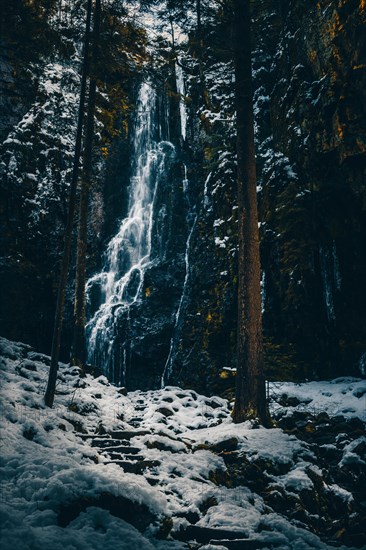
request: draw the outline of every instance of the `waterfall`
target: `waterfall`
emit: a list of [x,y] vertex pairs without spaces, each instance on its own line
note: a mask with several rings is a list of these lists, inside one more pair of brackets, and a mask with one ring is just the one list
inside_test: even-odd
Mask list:
[[183,71],[179,63],[176,63],[175,65],[176,83],[177,91],[180,96],[179,108],[180,112],[181,132],[182,137],[184,142],[186,139],[187,117],[186,105],[184,98],[185,94],[185,90],[184,79]]
[[[125,383],[129,351],[128,344],[129,315],[130,307],[139,299],[144,279],[144,274],[150,260],[152,222],[154,199],[160,179],[164,171],[166,159],[173,156],[175,152],[174,146],[168,141],[155,141],[162,138],[162,126],[157,108],[158,102],[155,90],[149,82],[144,82],[140,89],[137,104],[137,112],[134,132],[132,174],[129,189],[129,203],[127,216],[122,220],[118,232],[110,241],[107,248],[105,265],[101,273],[97,274],[88,281],[86,289],[88,297],[95,285],[99,286],[102,304],[89,321],[86,328],[88,347],[88,361],[102,369],[109,378],[118,383]],[[118,332],[118,343],[115,341]]]

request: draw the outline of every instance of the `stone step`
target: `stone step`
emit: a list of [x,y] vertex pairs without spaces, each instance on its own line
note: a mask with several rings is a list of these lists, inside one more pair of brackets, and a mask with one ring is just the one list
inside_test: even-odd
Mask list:
[[125,453],[121,454],[122,453],[116,453],[107,451],[107,456],[111,458],[113,460],[121,460],[138,461],[142,461],[144,460],[144,456],[135,454],[131,454],[131,455]]
[[82,439],[93,439],[91,440],[100,439],[110,439],[110,437],[108,434],[104,436],[102,436],[99,434],[87,434],[74,432],[76,436],[81,438]]
[[159,484],[161,480],[160,479],[158,476],[154,477],[149,477],[145,476],[146,481],[152,486],[155,486]]
[[137,454],[143,450],[140,448],[134,447],[127,445],[128,446],[116,445],[118,446],[114,446],[102,447],[103,452],[112,453],[112,452],[116,453],[125,454],[130,454],[132,455]]
[[141,411],[146,410],[147,406],[148,405],[138,405],[136,406],[135,407],[135,411]]
[[254,538],[251,539],[245,538],[241,539],[233,539],[235,540],[227,539],[212,539],[208,542],[214,546],[222,546],[229,550],[255,550],[263,548],[272,548],[279,544],[278,543],[272,542],[267,542]]
[[134,421],[133,419],[128,422],[131,428],[135,429],[139,429],[141,425],[141,421]]
[[161,465],[160,461],[154,460],[146,460],[135,462],[128,461],[124,460],[113,460],[115,461],[110,461],[103,464],[116,464],[122,468],[125,472],[130,473],[141,475],[146,469],[155,467]]
[[248,541],[248,533],[241,531],[236,531],[220,528],[213,528],[194,525],[188,525],[173,534],[173,537],[181,541],[187,542],[196,540],[199,543],[208,544],[213,540],[218,541],[220,540],[231,541],[240,539],[242,541]]
[[112,431],[110,434],[113,439],[121,440],[125,439],[128,440],[134,437],[148,435],[152,433],[150,430],[135,430],[127,431],[122,430],[124,431]]
[[101,438],[99,439],[93,439],[91,445],[92,447],[107,448],[115,447],[123,445],[126,446],[130,446],[130,441],[127,439],[124,440],[108,438]]

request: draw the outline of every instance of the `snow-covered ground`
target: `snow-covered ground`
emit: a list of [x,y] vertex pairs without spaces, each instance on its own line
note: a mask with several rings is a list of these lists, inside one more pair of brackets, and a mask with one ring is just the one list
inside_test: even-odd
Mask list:
[[[219,533],[222,540],[228,532],[235,538],[252,541],[252,548],[308,549],[330,547],[299,521],[290,519],[275,511],[251,488],[228,477],[231,459],[252,465],[264,464],[268,469],[268,486],[295,496],[304,491],[315,491],[314,486],[322,475],[310,444],[279,428],[266,429],[249,422],[237,426],[232,423],[228,401],[217,397],[204,397],[193,391],[172,387],[154,391],[125,393],[109,383],[104,376],[79,378],[77,369],[61,364],[55,406],[52,410],[44,408],[43,397],[48,371],[48,359],[25,345],[0,338],[0,364],[2,380],[1,439],[1,502],[2,546],[3,550],[140,549],[178,549],[189,548],[220,549],[219,542],[208,544],[209,540],[188,546],[186,541]],[[344,378],[326,382],[312,382],[305,384],[275,383],[271,389],[273,414],[282,417],[306,410],[365,419],[366,381],[353,378]],[[339,460],[364,468],[365,462],[355,450],[366,440],[361,432],[345,443]],[[349,491],[334,483],[322,488],[352,510],[353,496]],[[279,405],[280,399],[288,401],[286,408]],[[221,548],[233,548],[232,541]],[[192,536],[179,536],[179,530]]]
[[327,381],[319,381],[303,383],[296,383],[284,382],[271,384],[270,389],[270,394],[273,399],[271,407],[274,414],[280,406],[277,404],[278,398],[284,395],[298,403],[292,407],[286,414],[290,414],[295,410],[300,411],[305,409],[313,414],[317,414],[325,412],[332,416],[342,415],[348,418],[357,417],[366,422],[366,392],[365,381],[358,378],[350,377],[342,377]]

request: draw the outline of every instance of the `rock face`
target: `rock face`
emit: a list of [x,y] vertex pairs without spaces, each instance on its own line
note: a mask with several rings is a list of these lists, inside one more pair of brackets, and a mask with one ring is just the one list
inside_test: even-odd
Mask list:
[[299,2],[283,2],[277,21],[277,47],[262,83],[268,123],[259,145],[260,167],[263,268],[265,275],[265,325],[268,335],[282,342],[295,343],[297,357],[310,365],[310,373],[325,376],[344,371],[347,364],[355,372],[365,345],[365,293],[362,282],[366,274],[365,251],[365,166],[366,155],[365,110],[365,8],[360,2],[323,2],[305,9]]
[[[363,282],[366,274],[365,235],[365,84],[365,8],[357,2],[322,2],[313,7],[305,7],[297,2],[281,2],[277,12],[269,2],[262,1],[253,8],[254,26],[253,53],[254,103],[258,157],[258,174],[263,278],[262,283],[266,362],[269,377],[329,376],[343,372],[364,373],[363,352],[366,344],[365,293]],[[194,83],[189,90],[193,102],[191,122],[192,170],[201,177],[197,226],[192,236],[190,260],[192,266],[190,291],[180,329],[172,378],[173,383],[192,384],[201,391],[224,391],[225,383],[220,377],[221,368],[235,366],[235,285],[236,281],[235,168],[233,156],[233,100],[232,67],[222,52],[215,51],[206,55],[205,100],[198,98]],[[227,40],[223,23],[212,31],[216,47]]]
[[[48,12],[40,13],[19,1],[5,3],[1,16],[1,30],[2,37],[0,63],[1,77],[0,132],[1,146],[1,199],[0,216],[2,249],[0,283],[2,303],[0,321],[1,332],[14,338],[32,342],[43,349],[51,334],[55,281],[53,273],[60,244],[60,233],[65,221],[66,182],[69,166],[69,148],[64,138],[67,122],[60,119],[60,110],[55,108],[62,98],[61,88],[66,82],[72,86],[78,77],[71,70],[62,72],[45,60],[50,43],[55,44],[56,33],[47,22]],[[54,100],[47,103],[47,83],[55,88]],[[73,97],[70,93],[67,111],[73,119]],[[50,111],[55,115],[51,122],[58,125],[51,129]],[[19,35],[24,38],[19,44]]]
[[[262,264],[263,316],[268,377],[321,377],[343,373],[365,373],[366,328],[365,189],[366,132],[365,127],[365,3],[323,0],[307,7],[297,0],[282,0],[277,4],[264,0],[253,5],[253,68]],[[158,186],[153,208],[150,266],[145,272],[139,296],[127,311],[120,309],[114,320],[114,348],[115,371],[107,374],[130,388],[155,388],[164,383],[186,385],[207,393],[224,393],[229,383],[224,374],[235,365],[236,323],[236,235],[235,130],[233,67],[230,55],[230,12],[223,9],[215,23],[203,16],[205,30],[204,53],[191,34],[187,46],[179,47],[179,66],[163,62],[157,80],[159,87],[162,73],[165,83],[159,98],[168,105],[160,119],[177,153]],[[58,266],[62,247],[61,235],[65,220],[72,154],[79,78],[77,62],[69,65],[70,51],[79,51],[83,22],[75,17],[70,39],[70,22],[53,14],[47,36],[50,43],[62,35],[55,60],[49,54],[29,60],[22,51],[17,62],[12,51],[13,35],[5,36],[6,45],[1,58],[3,98],[0,129],[3,141],[1,165],[5,203],[1,210],[4,250],[1,286],[5,307],[0,330],[9,337],[27,341],[44,351],[49,350]],[[131,27],[128,32],[115,19],[108,19],[115,36],[123,33],[130,49],[125,61],[115,41],[102,47],[110,48],[103,76],[107,92],[99,97],[99,117],[102,140],[96,147],[95,190],[91,206],[89,261],[90,276],[103,269],[105,248],[128,210],[128,187],[131,175],[131,146],[135,100],[141,78],[129,64],[130,54],[144,38]],[[92,310],[103,299],[97,286],[90,297]],[[23,94],[27,67],[34,75],[27,94]],[[69,344],[71,306],[66,323],[65,352]],[[29,26],[36,37],[42,21],[38,14],[36,28]],[[162,58],[168,58],[166,44],[160,43]],[[23,59],[23,72],[19,77],[17,64]],[[125,367],[125,380],[121,380],[121,369]],[[35,312],[41,321],[34,322]]]

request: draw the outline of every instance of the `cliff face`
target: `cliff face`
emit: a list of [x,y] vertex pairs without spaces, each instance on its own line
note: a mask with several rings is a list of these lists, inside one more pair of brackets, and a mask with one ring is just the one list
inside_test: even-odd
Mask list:
[[2,44],[1,53],[1,162],[0,166],[1,182],[1,241],[2,247],[1,270],[1,331],[13,338],[29,341],[43,349],[51,334],[56,266],[61,244],[60,233],[65,222],[67,190],[73,144],[69,136],[73,134],[79,77],[72,64],[65,61],[72,51],[69,43],[60,44],[59,35],[53,27],[50,5],[44,10],[33,7],[27,2],[7,2],[1,15]]
[[[272,2],[264,1],[253,4],[253,68],[258,170],[258,193],[261,227],[263,312],[266,360],[268,376],[323,377],[347,373],[364,373],[366,339],[365,292],[364,283],[366,272],[365,235],[366,227],[365,75],[365,7],[362,2],[320,2],[313,6],[294,1],[282,1],[274,7]],[[201,205],[197,227],[192,238],[190,259],[192,267],[190,294],[181,328],[173,372],[173,381],[191,384],[200,389],[224,390],[226,382],[220,378],[222,368],[235,366],[235,269],[236,247],[235,200],[235,166],[233,160],[233,99],[232,68],[223,51],[230,35],[222,13],[222,24],[207,32],[208,50],[205,57],[206,100],[200,103],[192,88],[189,95],[198,103],[192,141],[201,152]]]
[[[266,310],[264,318],[267,334],[282,342],[295,343],[297,357],[311,366],[310,372],[322,376],[351,370],[356,371],[365,348],[365,292],[363,282],[365,275],[365,162],[366,158],[365,109],[365,8],[362,2],[340,2],[322,2],[306,8],[297,2],[282,2],[279,17],[278,48],[272,59],[266,92],[271,139],[274,155],[269,155],[263,142],[259,146],[262,165],[260,172],[262,207],[263,266],[266,278]],[[279,162],[273,162],[277,155]]]
[[[253,69],[263,276],[262,281],[266,360],[269,377],[318,377],[365,372],[366,332],[365,261],[366,210],[366,113],[365,2],[324,0],[308,6],[298,0],[283,0],[277,4],[264,0],[254,3]],[[205,48],[199,47],[192,31],[187,45],[178,45],[179,63],[184,74],[185,88],[181,89],[172,63],[164,63],[155,81],[164,107],[158,116],[176,150],[158,187],[153,206],[151,264],[145,273],[139,300],[115,318],[113,353],[117,367],[116,381],[121,381],[120,369],[124,368],[129,388],[158,387],[165,369],[165,382],[192,386],[201,392],[224,392],[229,384],[222,369],[235,367],[236,311],[236,243],[235,124],[233,70],[230,51],[230,11],[222,9],[215,19],[203,18]],[[1,285],[5,307],[0,329],[8,337],[28,341],[44,351],[49,350],[58,267],[62,248],[61,235],[65,220],[77,107],[82,33],[81,7],[72,2],[75,14],[53,15],[47,24],[41,13],[28,12],[31,35],[46,27],[47,42],[31,59],[22,49],[14,56],[14,34],[7,31],[1,61],[3,98],[0,128],[3,143],[1,151],[2,189],[5,200],[1,210],[4,250]],[[91,207],[89,274],[103,270],[106,246],[127,211],[134,112],[133,106],[141,77],[139,70],[145,34],[108,13],[103,17],[113,39],[102,44],[105,55],[99,82],[98,112],[100,139],[96,145],[95,184]],[[90,309],[97,307],[103,298],[97,288],[91,297]],[[67,350],[71,307],[65,331]],[[18,1],[15,10],[29,3]]]

